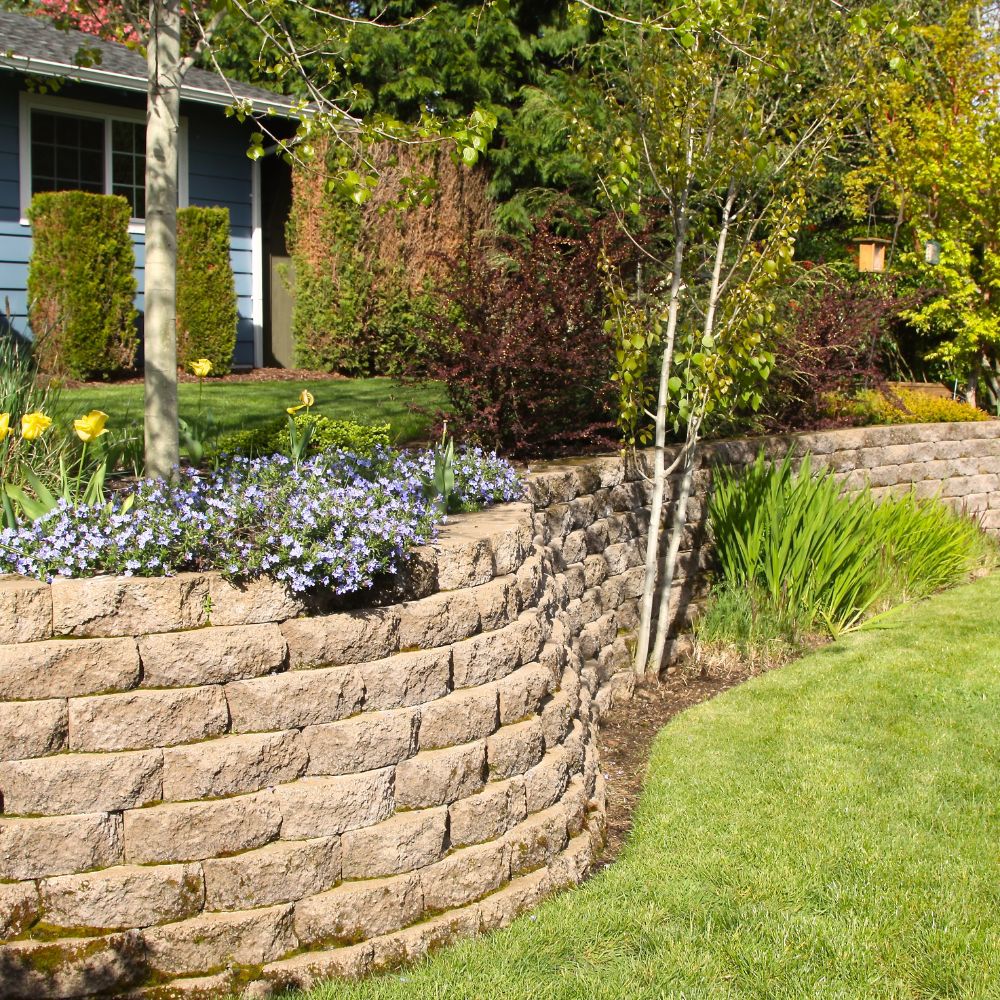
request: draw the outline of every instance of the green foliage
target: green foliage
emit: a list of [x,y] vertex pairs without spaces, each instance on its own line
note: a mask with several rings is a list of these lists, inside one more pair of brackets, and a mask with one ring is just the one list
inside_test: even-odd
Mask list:
[[230,256],[230,224],[228,208],[191,206],[177,210],[177,290],[176,309],[178,365],[185,368],[193,361],[203,358],[210,360],[215,374],[224,375],[230,371],[236,341],[238,316],[236,291]]
[[[778,466],[765,461],[762,453],[751,467],[740,473],[717,469],[710,505],[710,516],[723,587],[747,591],[749,605],[768,606],[763,618],[777,624],[784,637],[794,642],[804,629],[821,626],[833,635],[858,627],[873,612],[959,582],[993,549],[974,521],[955,513],[938,500],[920,500],[912,493],[877,505],[867,491],[851,496],[842,494],[839,484],[828,469],[814,476],[808,455],[795,472],[790,454]],[[744,641],[748,633],[737,628],[736,636]],[[738,622],[741,615],[727,615]]]
[[82,378],[106,376],[132,366],[138,342],[133,303],[136,292],[134,253],[128,231],[130,208],[125,198],[72,191],[36,194],[27,213],[32,226],[33,248],[28,275],[29,316],[36,341],[38,362],[44,371]]
[[856,424],[888,424],[970,422],[990,420],[989,414],[964,402],[903,388],[898,388],[890,391],[869,390],[860,392],[851,398],[834,397],[826,401],[826,411],[832,415],[840,413],[852,416]]
[[[365,424],[350,420],[328,418],[321,414],[300,414],[293,415],[297,434],[303,434],[307,425],[311,428],[307,453],[314,454],[338,449],[361,455],[372,455],[378,448],[390,446],[391,441],[391,425],[387,423]],[[289,453],[291,449],[291,436],[287,424],[275,420],[272,424],[252,429],[241,429],[220,434],[211,452],[213,456],[228,454],[256,457],[280,453]]]

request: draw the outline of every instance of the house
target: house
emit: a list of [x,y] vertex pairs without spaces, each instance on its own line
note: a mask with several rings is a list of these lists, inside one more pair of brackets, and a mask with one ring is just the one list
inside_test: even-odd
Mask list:
[[[125,195],[134,208],[130,227],[135,253],[139,294],[135,303],[141,315],[143,309],[145,113],[146,61],[138,51],[76,31],[65,31],[40,18],[0,10],[0,325],[29,337],[26,286],[32,239],[26,212],[33,193],[46,190],[78,189]],[[245,368],[290,361],[289,312],[283,287],[271,288],[271,277],[285,257],[284,228],[290,202],[290,170],[278,156],[252,161],[246,154],[255,125],[224,114],[236,97],[251,102],[255,112],[273,115],[277,129],[290,133],[295,112],[289,99],[197,69],[189,70],[182,86],[179,164],[179,205],[215,205],[229,208],[231,223],[231,255],[238,297],[239,325],[233,365]],[[269,321],[272,311],[279,319],[277,326]]]

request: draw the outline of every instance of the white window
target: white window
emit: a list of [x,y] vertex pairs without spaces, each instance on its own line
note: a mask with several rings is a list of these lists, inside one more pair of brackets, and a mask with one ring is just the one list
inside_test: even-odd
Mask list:
[[[34,194],[46,191],[79,190],[120,195],[129,202],[133,222],[138,230],[145,215],[145,117],[141,112],[110,108],[83,102],[23,94],[21,101],[21,182],[22,220],[26,219],[27,208]],[[182,119],[179,165],[179,205],[186,205],[186,130]]]

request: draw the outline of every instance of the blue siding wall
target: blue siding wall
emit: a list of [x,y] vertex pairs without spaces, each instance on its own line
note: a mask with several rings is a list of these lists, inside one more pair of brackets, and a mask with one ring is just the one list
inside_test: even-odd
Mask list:
[[[188,200],[191,205],[228,207],[231,220],[231,257],[237,289],[239,318],[234,364],[253,365],[251,233],[251,161],[246,155],[250,129],[225,116],[222,109],[185,104],[181,112],[187,123],[188,169]],[[16,74],[0,70],[0,314],[5,313],[4,301],[9,302],[12,328],[22,335],[30,335],[27,317],[26,289],[27,265],[31,250],[30,228],[20,222],[18,146],[18,95],[23,86]],[[66,85],[60,92],[61,96],[116,107],[142,108],[141,96],[99,88]],[[140,233],[132,235],[139,292],[136,299],[136,309],[143,311],[144,236]]]

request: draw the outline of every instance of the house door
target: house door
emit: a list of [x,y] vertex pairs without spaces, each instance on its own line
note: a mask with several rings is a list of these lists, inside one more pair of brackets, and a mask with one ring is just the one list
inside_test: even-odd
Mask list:
[[291,166],[277,156],[271,155],[260,160],[261,174],[262,211],[261,219],[264,266],[264,365],[294,368],[294,343],[292,335],[292,321],[294,277],[286,243],[286,227],[291,205]]

